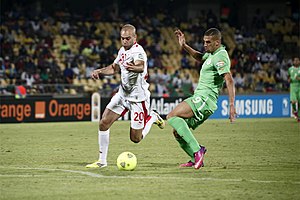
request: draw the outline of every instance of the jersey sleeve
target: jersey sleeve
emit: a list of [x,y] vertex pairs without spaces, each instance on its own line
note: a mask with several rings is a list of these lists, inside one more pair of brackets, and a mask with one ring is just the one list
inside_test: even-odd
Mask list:
[[137,47],[132,53],[133,60],[134,62],[138,60],[146,62],[144,61],[146,61],[145,54],[144,50],[140,47]]
[[220,52],[218,56],[215,59],[214,57],[213,63],[216,68],[219,75],[220,75],[230,72],[230,68],[231,64],[229,57],[226,51],[222,52]]

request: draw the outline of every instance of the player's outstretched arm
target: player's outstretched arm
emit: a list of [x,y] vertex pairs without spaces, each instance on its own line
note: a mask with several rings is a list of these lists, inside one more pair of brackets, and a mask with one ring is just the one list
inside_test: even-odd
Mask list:
[[174,32],[178,40],[179,44],[181,47],[182,48],[187,52],[195,59],[201,62],[202,60],[202,56],[204,55],[200,52],[195,50],[187,44],[186,43],[185,37],[181,30],[177,29],[178,30],[174,30],[176,31]]
[[91,75],[91,78],[95,80],[98,79],[99,79],[100,75],[112,75],[118,72],[119,68],[117,64],[114,63],[106,67],[99,69],[94,70]]
[[230,110],[229,115],[230,122],[234,122],[236,117],[236,112],[234,104],[235,98],[235,90],[234,81],[232,77],[231,73],[228,73],[224,74],[224,80],[225,80],[228,91],[229,99]]

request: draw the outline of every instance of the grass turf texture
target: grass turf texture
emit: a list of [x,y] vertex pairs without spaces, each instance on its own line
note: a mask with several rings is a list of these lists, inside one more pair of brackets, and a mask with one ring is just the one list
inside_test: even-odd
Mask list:
[[[117,122],[111,127],[110,145],[107,168],[99,169],[86,169],[85,165],[94,161],[98,158],[97,123],[86,122],[72,123],[46,123],[0,124],[1,153],[0,168],[0,199],[31,199],[165,199],[183,199],[187,198],[202,199],[300,199],[300,125],[292,119],[287,119],[238,119],[236,123],[231,124],[226,120],[209,120],[194,132],[196,138],[207,147],[208,151],[205,157],[205,167],[199,170],[178,168],[179,164],[185,162],[189,159],[181,149],[173,137],[171,128],[168,124],[163,131],[154,126],[145,140],[137,145],[129,141],[129,122]],[[119,154],[124,151],[131,151],[137,156],[138,162],[137,168],[133,171],[118,171],[116,165],[116,160]]]

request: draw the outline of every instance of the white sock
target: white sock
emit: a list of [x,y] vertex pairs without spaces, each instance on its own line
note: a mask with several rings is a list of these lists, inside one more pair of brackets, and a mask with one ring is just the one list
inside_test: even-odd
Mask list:
[[109,131],[110,133],[109,129],[106,131],[100,131],[99,129],[98,134],[99,151],[99,160],[101,163],[102,164],[107,164],[107,158],[109,143]]
[[149,118],[150,118],[146,123],[146,124],[142,132],[143,138],[144,139],[148,133],[149,133],[153,123],[156,122],[157,118],[156,115],[152,115],[151,112]]

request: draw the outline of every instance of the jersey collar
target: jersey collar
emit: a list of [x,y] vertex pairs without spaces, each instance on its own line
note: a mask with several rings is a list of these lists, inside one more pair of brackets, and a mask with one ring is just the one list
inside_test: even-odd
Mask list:
[[124,48],[125,51],[130,51],[133,47],[138,45],[137,42],[133,42],[135,43],[127,50]]
[[213,55],[220,51],[225,49],[225,46],[223,45],[221,45],[218,49],[213,52],[212,55]]

